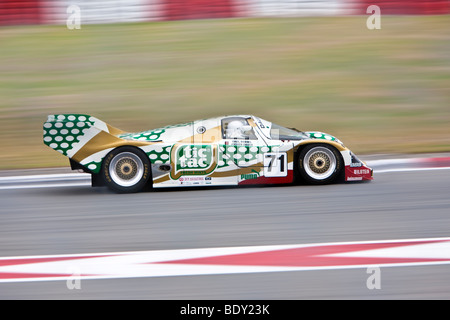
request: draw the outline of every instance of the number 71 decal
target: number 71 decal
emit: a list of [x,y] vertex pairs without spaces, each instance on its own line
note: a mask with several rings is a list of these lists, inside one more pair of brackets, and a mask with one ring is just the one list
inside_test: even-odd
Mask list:
[[287,177],[287,153],[283,152],[279,153],[264,153],[264,176],[269,177]]

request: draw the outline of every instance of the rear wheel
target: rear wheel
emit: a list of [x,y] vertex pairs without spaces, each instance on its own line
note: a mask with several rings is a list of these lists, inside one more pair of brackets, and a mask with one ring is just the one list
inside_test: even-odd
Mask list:
[[138,192],[144,189],[148,182],[150,177],[150,163],[148,158],[144,152],[139,149],[132,147],[120,147],[110,152],[105,158],[102,168],[102,174],[106,185],[115,192],[124,193],[129,193]]
[[342,169],[342,159],[338,151],[334,147],[324,144],[313,144],[305,147],[299,154],[298,163],[299,169],[298,171],[301,178],[310,183],[317,184],[325,184],[333,182],[339,176]]

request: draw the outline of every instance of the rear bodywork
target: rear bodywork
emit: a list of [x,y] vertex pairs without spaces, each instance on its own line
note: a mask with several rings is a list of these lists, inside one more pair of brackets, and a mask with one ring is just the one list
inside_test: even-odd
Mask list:
[[[72,169],[80,169],[92,175],[93,186],[102,185],[102,181],[99,176],[104,158],[114,149],[123,146],[135,147],[145,152],[151,164],[153,187],[209,185],[283,184],[294,182],[296,175],[296,156],[300,149],[311,143],[331,145],[338,151],[343,161],[342,176],[345,181],[366,180],[373,180],[373,170],[360,160],[335,137],[321,132],[303,132],[298,139],[274,139],[271,130],[272,123],[257,117],[248,115],[227,116],[201,120],[134,133],[126,132],[111,126],[93,116],[77,114],[62,114],[60,115],[50,115],[44,125],[44,143],[70,159]],[[244,119],[251,128],[251,135],[244,139],[229,138],[224,135],[224,127],[228,120]]]

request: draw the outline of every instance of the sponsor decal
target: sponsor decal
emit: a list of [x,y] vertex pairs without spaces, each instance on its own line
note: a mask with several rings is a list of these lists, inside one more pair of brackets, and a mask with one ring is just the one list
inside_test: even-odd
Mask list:
[[247,180],[251,180],[256,179],[260,177],[260,173],[257,171],[253,169],[250,171],[252,171],[251,173],[243,174],[240,175],[240,180],[242,181]]
[[349,177],[348,176],[347,181],[360,181],[364,178],[362,177]]
[[370,170],[368,169],[355,169],[354,172],[354,174],[364,175],[365,174],[369,174],[370,172]]
[[212,179],[211,177],[197,176],[188,176],[184,177],[184,176],[178,179],[181,185],[199,185],[210,184],[212,183]]
[[255,179],[259,177],[260,176],[254,173],[250,173],[252,174],[243,174],[240,176],[241,180],[246,180]]
[[360,163],[352,163],[354,162],[350,163],[350,167],[360,167],[363,165]]
[[171,151],[171,159],[174,164],[173,168],[171,171],[171,178],[176,180],[182,176],[203,175],[207,175],[213,171],[216,166],[217,146],[213,145],[193,144],[187,144],[185,145],[174,145]]
[[265,127],[265,126],[261,120],[259,118],[257,121],[257,125],[258,124],[260,128],[264,129]]
[[250,140],[240,140],[234,139],[230,141],[225,141],[225,145],[238,146],[253,146],[253,142]]
[[345,170],[346,178],[347,181],[366,180],[371,180],[373,179],[372,174],[372,170],[362,165],[360,167],[356,167],[356,168],[350,165],[351,166],[346,166]]

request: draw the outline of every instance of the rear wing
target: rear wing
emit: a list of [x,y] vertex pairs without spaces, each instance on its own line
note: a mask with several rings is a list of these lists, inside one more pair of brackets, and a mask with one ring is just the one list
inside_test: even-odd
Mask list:
[[44,124],[44,143],[53,149],[71,158],[82,148],[84,144],[101,131],[114,135],[122,133],[124,131],[119,130],[92,116],[79,114],[62,114],[58,115],[49,115],[46,122]]
[[88,156],[104,148],[97,143],[93,143],[94,137],[103,137],[102,140],[119,142],[123,140],[115,136],[124,132],[123,131],[111,126],[96,118],[88,115],[80,114],[60,114],[58,115],[49,115],[43,126],[43,136],[44,144],[77,162],[81,162]]

